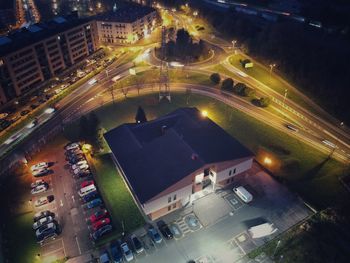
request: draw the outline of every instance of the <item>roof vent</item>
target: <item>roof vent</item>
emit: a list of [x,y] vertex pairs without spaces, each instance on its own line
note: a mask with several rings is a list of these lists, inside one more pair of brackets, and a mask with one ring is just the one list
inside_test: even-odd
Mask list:
[[199,158],[198,154],[193,153],[191,157],[192,160],[197,160]]

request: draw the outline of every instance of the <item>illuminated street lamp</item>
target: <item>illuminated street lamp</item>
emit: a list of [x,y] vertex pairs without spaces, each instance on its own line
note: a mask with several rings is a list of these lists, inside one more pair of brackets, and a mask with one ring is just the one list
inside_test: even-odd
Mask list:
[[207,117],[208,116],[208,112],[205,110],[204,109],[201,113],[203,117]]
[[272,72],[274,67],[276,67],[276,64],[274,63],[269,65],[270,67],[270,75]]
[[84,153],[91,153],[92,149],[92,145],[88,144],[83,144],[82,149]]
[[198,16],[198,11],[194,11],[193,14],[194,16]]
[[235,49],[235,45],[237,42],[237,40],[232,40],[231,44],[232,42],[232,48]]
[[272,162],[271,158],[267,157],[265,157],[263,162],[267,165],[271,165],[272,163]]

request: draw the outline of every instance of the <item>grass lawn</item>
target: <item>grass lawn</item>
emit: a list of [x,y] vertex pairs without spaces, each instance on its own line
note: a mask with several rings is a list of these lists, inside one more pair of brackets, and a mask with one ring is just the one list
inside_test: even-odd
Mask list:
[[123,229],[122,225],[124,224],[125,232],[129,232],[143,226],[144,220],[124,182],[117,170],[109,154],[105,154],[94,157],[94,161],[96,172],[96,176],[95,178],[99,187],[101,194],[111,215],[114,225],[116,228],[117,233],[121,233]]
[[239,61],[247,58],[241,54],[237,54],[230,57],[230,63],[234,66],[240,69],[247,74],[263,83],[280,94],[284,96],[286,88],[288,91],[287,97],[291,100],[297,103],[301,106],[312,111],[316,111],[313,108],[292,90],[288,89],[288,86],[278,78],[271,76],[268,70],[258,64],[254,64],[254,67],[249,69],[244,69]]
[[11,219],[6,227],[7,229],[11,230],[9,245],[10,248],[9,253],[10,262],[25,263],[32,263],[41,262],[37,255],[39,252],[39,246],[36,242],[35,236],[32,229],[33,219],[33,213],[23,213],[25,214],[18,215]]
[[[318,208],[322,208],[340,202],[347,201],[348,195],[339,181],[337,177],[344,172],[344,166],[332,159],[328,159],[326,155],[288,135],[273,128],[235,109],[233,109],[213,99],[198,95],[192,94],[188,105],[186,105],[186,95],[178,93],[172,93],[172,102],[163,101],[159,103],[157,94],[129,98],[118,103],[107,105],[95,111],[100,120],[102,127],[108,131],[117,126],[127,122],[133,122],[138,105],[141,105],[145,111],[148,119],[153,119],[172,111],[179,107],[194,106],[202,110],[206,109],[212,119],[228,132],[256,154],[258,159],[268,155],[273,159],[274,166],[270,168],[275,174],[278,177],[299,193],[309,202]],[[74,124],[66,128],[66,132],[72,137],[76,136],[77,124]]]

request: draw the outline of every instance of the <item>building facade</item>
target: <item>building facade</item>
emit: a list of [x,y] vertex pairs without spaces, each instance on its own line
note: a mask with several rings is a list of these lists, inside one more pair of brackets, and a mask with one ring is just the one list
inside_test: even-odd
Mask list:
[[42,82],[49,79],[74,64],[80,61],[95,51],[98,47],[98,42],[96,26],[94,21],[84,20],[79,19],[74,15],[69,17],[58,17],[47,23],[43,24],[36,24],[29,27],[14,32],[4,37],[0,37],[0,93],[1,103],[3,104],[12,99],[20,96],[33,90]]
[[152,7],[128,4],[96,18],[96,20],[99,42],[106,45],[117,44],[130,44],[136,42],[136,41],[148,36],[155,28],[159,20],[157,11]]
[[247,172],[252,166],[254,155],[247,149],[207,117],[203,117],[196,108],[181,108],[158,119],[140,124],[126,124],[118,127],[106,133],[105,138],[112,151],[112,157],[119,171],[141,211],[151,219],[154,220],[171,212],[192,203],[199,192],[206,193],[214,191],[219,187],[225,187],[233,183],[235,176]]

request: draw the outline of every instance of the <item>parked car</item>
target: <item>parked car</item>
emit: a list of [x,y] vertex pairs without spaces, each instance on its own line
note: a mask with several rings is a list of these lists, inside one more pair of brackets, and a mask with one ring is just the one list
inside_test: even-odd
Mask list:
[[99,261],[101,263],[109,263],[111,262],[110,259],[109,255],[107,250],[103,251],[101,254],[100,252]]
[[110,248],[112,256],[113,262],[116,263],[121,263],[123,258],[123,256],[122,252],[120,248],[120,242],[118,241],[114,241],[112,242],[111,243]]
[[43,169],[39,170],[36,170],[32,172],[32,175],[35,177],[43,176],[48,174],[49,172],[49,170],[47,169]]
[[70,143],[65,146],[65,150],[71,150],[75,149],[80,148],[80,147],[79,143],[73,142],[74,143]]
[[40,185],[47,184],[47,182],[45,180],[41,179],[37,180],[35,182],[31,183],[31,188],[34,188]]
[[50,223],[45,225],[36,230],[35,234],[36,234],[37,239],[39,242],[43,241],[48,238],[57,236],[58,234],[58,230],[57,225],[53,222]]
[[171,239],[173,238],[173,234],[167,224],[162,220],[161,220],[157,222],[157,225],[159,229],[163,236],[167,239]]
[[101,198],[96,198],[94,199],[87,204],[87,208],[89,209],[99,206],[103,203]]
[[81,188],[87,187],[88,186],[94,184],[94,181],[92,180],[85,180],[87,181],[83,181],[81,184]]
[[66,159],[70,164],[74,164],[80,161],[85,160],[85,157],[83,155],[79,155],[77,156],[67,157]]
[[35,104],[31,104],[33,105],[30,105],[31,110],[32,109],[36,109],[39,105]]
[[151,225],[148,229],[148,234],[152,240],[156,243],[158,243],[158,244],[162,242],[162,238],[156,229],[152,226]]
[[134,247],[136,253],[138,254],[143,252],[144,250],[143,246],[141,242],[137,236],[136,235],[132,235],[131,238],[132,243]]
[[52,222],[54,218],[50,216],[46,216],[48,217],[44,217],[35,222],[34,222],[33,226],[33,230],[35,230],[42,226]]
[[39,207],[47,204],[51,202],[52,200],[53,202],[53,196],[45,196],[47,197],[42,197],[37,199],[34,204],[36,206],[34,207]]
[[53,218],[55,218],[55,214],[52,212],[48,210],[43,211],[39,212],[34,215],[33,220],[35,222],[41,219],[42,218],[50,216]]
[[97,240],[104,235],[112,231],[112,226],[110,225],[105,225],[105,226],[96,231],[91,234],[91,238],[96,241]]
[[30,110],[24,110],[20,112],[20,115],[23,116],[28,115],[26,114],[30,113]]
[[98,197],[99,197],[99,195],[97,191],[93,192],[92,192],[84,196],[83,195],[83,200],[85,203],[89,202]]
[[90,172],[89,168],[84,169],[76,168],[78,169],[74,169],[73,172],[74,175],[78,175],[80,173],[84,171],[89,171]]
[[30,169],[31,169],[31,171],[43,170],[44,169],[48,168],[49,164],[46,162],[41,162],[34,165],[32,165]]
[[77,165],[79,164],[76,164],[72,165],[72,167],[73,170],[79,169],[80,170],[85,170],[89,169],[89,165],[87,164]]
[[92,224],[92,228],[94,232],[95,231],[106,225],[110,224],[111,222],[110,218],[106,217],[106,218],[101,219],[96,222]]
[[91,175],[91,174],[90,170],[84,170],[86,171],[81,171],[76,175],[81,178],[86,177]]
[[108,211],[105,209],[100,209],[90,216],[90,219],[91,223],[97,222],[99,220],[107,216],[108,216]]
[[84,164],[88,164],[87,161],[88,160],[83,159],[85,160],[82,160],[76,163],[75,165],[76,165],[80,166]]
[[121,248],[124,256],[127,262],[128,262],[134,259],[132,251],[130,250],[127,243],[125,242],[121,244]]
[[33,188],[32,187],[31,194],[35,194],[42,193],[48,190],[49,186],[47,183],[43,183],[45,184],[41,184]]

